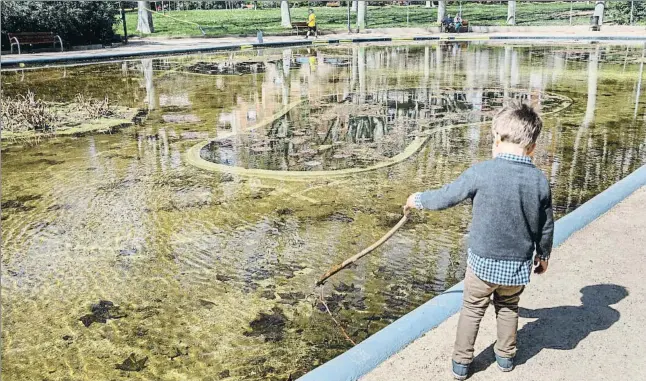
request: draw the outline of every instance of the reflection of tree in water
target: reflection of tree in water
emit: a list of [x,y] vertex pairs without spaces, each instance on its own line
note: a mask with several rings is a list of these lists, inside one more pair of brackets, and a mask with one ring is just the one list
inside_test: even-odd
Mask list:
[[[202,158],[223,164],[254,168],[278,170],[301,170],[338,169],[368,166],[395,156],[400,153],[417,137],[440,127],[484,121],[490,118],[495,109],[503,104],[505,93],[500,89],[484,89],[478,92],[483,99],[476,108],[471,100],[472,94],[461,90],[415,88],[398,90],[380,90],[366,94],[354,93],[330,96],[298,106],[263,129],[235,138],[233,143],[224,147],[217,142],[207,146],[205,150],[217,150],[218,152],[203,152]],[[541,98],[541,108],[549,110],[560,104],[562,99],[543,94]],[[528,91],[507,90],[507,97],[525,100],[532,99]]]

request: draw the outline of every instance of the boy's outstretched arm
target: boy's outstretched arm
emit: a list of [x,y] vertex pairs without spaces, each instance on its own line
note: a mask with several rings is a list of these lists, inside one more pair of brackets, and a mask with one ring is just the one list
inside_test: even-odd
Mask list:
[[474,198],[476,191],[476,175],[475,170],[471,167],[461,174],[455,181],[435,190],[429,190],[412,194],[408,199],[404,210],[414,208],[418,209],[441,210],[451,207],[463,201],[468,198]]
[[543,227],[540,236],[536,245],[536,256],[534,261],[535,267],[534,273],[541,274],[547,271],[548,263],[551,254],[553,243],[554,226],[552,204],[551,191],[541,208],[540,214],[541,222]]

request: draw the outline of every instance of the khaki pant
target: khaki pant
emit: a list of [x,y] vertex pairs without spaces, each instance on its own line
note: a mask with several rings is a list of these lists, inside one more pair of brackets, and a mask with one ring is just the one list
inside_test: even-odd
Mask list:
[[516,356],[516,340],[518,324],[518,305],[521,294],[525,286],[505,286],[489,283],[478,278],[469,267],[466,273],[464,283],[463,305],[460,314],[453,356],[454,361],[461,364],[469,364],[473,361],[474,345],[481,320],[484,315],[493,294],[493,303],[496,311],[497,329],[497,340],[493,350],[501,357],[510,358]]

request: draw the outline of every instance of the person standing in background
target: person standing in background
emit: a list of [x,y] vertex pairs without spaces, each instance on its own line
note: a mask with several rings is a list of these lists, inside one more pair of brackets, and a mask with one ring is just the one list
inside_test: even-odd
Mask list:
[[316,40],[317,37],[317,33],[316,16],[314,13],[313,9],[309,9],[308,24],[308,29],[307,34],[305,38],[307,40],[309,36],[312,31]]

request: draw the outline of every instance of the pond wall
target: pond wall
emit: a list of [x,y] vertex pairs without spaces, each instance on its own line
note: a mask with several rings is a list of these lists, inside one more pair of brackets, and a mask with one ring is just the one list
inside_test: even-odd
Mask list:
[[68,52],[38,56],[20,55],[5,55],[0,58],[2,68],[21,68],[60,63],[77,63],[81,62],[92,63],[147,56],[152,57],[160,57],[174,55],[255,49],[300,46],[318,46],[330,44],[341,44],[379,42],[426,41],[466,41],[495,40],[519,40],[570,41],[630,41],[635,42],[646,41],[646,33],[633,35],[612,34],[608,35],[574,35],[571,31],[566,35],[548,31],[543,34],[519,35],[492,35],[467,33],[459,34],[448,34],[402,37],[373,37],[341,38],[330,35],[330,39],[306,40],[288,40],[259,43],[221,44],[216,42],[212,44],[201,44],[197,46],[170,46],[153,49],[137,50],[128,48],[128,50],[96,51],[73,53]]

